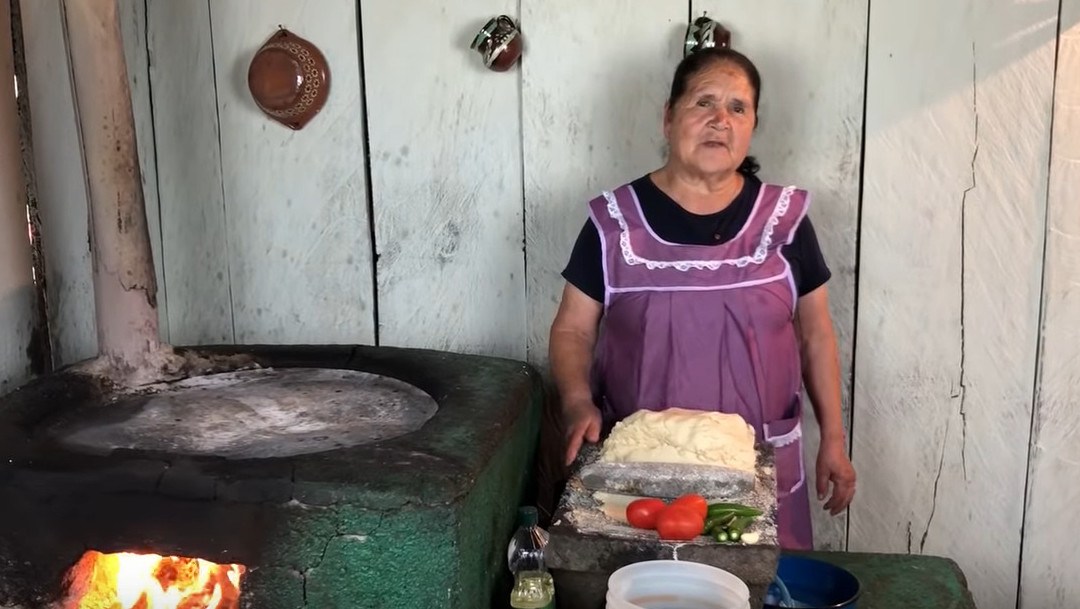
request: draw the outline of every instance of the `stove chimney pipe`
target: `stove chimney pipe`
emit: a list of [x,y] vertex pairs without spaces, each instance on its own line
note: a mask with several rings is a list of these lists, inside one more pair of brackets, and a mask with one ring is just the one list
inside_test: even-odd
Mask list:
[[132,106],[120,26],[117,0],[61,0],[67,49],[90,207],[89,218],[99,355],[92,364],[95,371],[123,384],[136,385],[160,379],[164,368],[175,364],[171,348],[158,340],[157,287],[145,209]]

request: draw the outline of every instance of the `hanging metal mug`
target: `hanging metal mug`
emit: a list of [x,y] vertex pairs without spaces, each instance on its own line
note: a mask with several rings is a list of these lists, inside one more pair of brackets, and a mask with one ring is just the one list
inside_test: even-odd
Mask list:
[[485,67],[496,72],[503,72],[509,70],[519,58],[522,52],[522,36],[516,24],[509,16],[501,15],[489,20],[476,36],[469,48],[477,51],[483,59]]
[[719,23],[705,16],[701,16],[693,21],[687,28],[684,46],[684,57],[701,50],[709,48],[720,47],[725,48],[730,46],[731,33]]

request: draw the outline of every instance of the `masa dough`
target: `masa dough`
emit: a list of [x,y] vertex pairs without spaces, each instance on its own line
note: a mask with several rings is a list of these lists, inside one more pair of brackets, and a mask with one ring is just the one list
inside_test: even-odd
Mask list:
[[616,424],[604,443],[599,457],[600,461],[624,463],[666,463],[719,466],[750,472],[755,470],[756,456],[754,448],[755,436],[753,429],[740,415],[706,411],[670,408],[663,411],[637,411]]

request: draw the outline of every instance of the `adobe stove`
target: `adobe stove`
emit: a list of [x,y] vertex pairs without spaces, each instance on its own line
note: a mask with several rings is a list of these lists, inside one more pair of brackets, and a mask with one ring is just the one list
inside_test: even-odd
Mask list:
[[353,346],[235,346],[177,349],[160,341],[157,292],[117,1],[64,0],[62,16],[87,184],[98,357],[37,379],[0,399],[0,601],[2,609],[116,609],[477,608],[508,593],[505,551],[523,495],[538,432],[543,386],[537,374],[523,362],[429,351]]
[[25,609],[150,608],[481,607],[503,593],[504,551],[525,486],[537,435],[543,387],[535,372],[520,362],[431,351],[352,346],[246,347],[200,349],[197,354],[217,362],[217,367],[183,380],[129,389],[110,387],[89,375],[66,370],[41,378],[0,399],[0,602],[0,606]]

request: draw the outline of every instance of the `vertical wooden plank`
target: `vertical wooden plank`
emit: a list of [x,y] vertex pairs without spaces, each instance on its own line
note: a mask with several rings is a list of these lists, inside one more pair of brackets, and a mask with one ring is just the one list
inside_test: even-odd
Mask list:
[[19,121],[14,84],[15,71],[11,32],[11,12],[9,3],[0,1],[0,396],[27,380],[30,374],[30,364],[27,351],[33,329],[35,298],[26,204],[26,192],[22,170]]
[[154,131],[150,95],[149,60],[146,36],[146,0],[120,0],[119,10],[127,71],[132,100],[132,108],[136,124],[136,137],[147,220],[154,262],[158,291],[159,334],[165,342],[169,340],[168,323],[168,308],[161,243],[160,211],[158,201],[157,178],[154,145]]
[[[450,3],[433,0],[364,3],[362,18],[376,235],[380,344],[414,346],[515,357],[525,357],[524,271],[519,66],[506,73],[488,72],[468,45],[487,19],[501,13],[517,18],[516,0],[462,0]],[[420,35],[409,34],[414,23],[438,23]],[[555,50],[536,46],[537,57]]]
[[1080,204],[1080,91],[1080,0],[1062,0],[1049,187],[1043,298],[1043,316],[1035,422],[1031,453],[1028,505],[1024,525],[1020,608],[1027,609],[1070,606],[1080,597],[1080,580],[1075,576],[1080,567],[1080,547],[1074,542],[1076,530],[1080,530],[1080,512],[1076,508],[1080,493],[1075,481],[1080,480],[1080,445],[1075,438],[1080,421],[1080,410],[1077,406],[1080,383]]
[[522,24],[528,46],[523,67],[523,142],[525,165],[525,211],[528,277],[528,359],[537,365],[547,366],[548,333],[565,283],[560,274],[569,259],[572,246],[587,217],[586,203],[603,189],[629,182],[663,164],[662,111],[674,70],[681,56],[688,2],[638,3],[627,0],[592,1],[587,10],[572,0],[523,2]]
[[[370,343],[374,337],[371,249],[367,213],[357,5],[355,1],[244,0],[211,3],[212,38],[218,100],[228,251],[231,262],[231,288],[236,342],[281,342]],[[331,71],[330,96],[325,108],[301,131],[292,131],[266,117],[256,107],[247,88],[247,70],[254,53],[281,25],[316,44],[326,56]],[[380,24],[384,29],[403,20],[397,17]]]
[[[693,17],[706,13],[732,31],[732,47],[748,55],[758,68],[763,80],[759,113],[759,127],[750,150],[762,164],[761,179],[780,184],[795,184],[812,192],[813,201],[809,214],[833,277],[827,284],[840,355],[845,425],[850,420],[850,385],[854,335],[855,277],[867,18],[866,0],[821,0],[793,3],[783,0],[762,0],[752,3],[735,0],[693,0]],[[848,516],[831,517],[814,504],[815,547],[822,549],[844,549]],[[805,455],[808,472],[814,472],[820,436],[814,416],[808,410]]]
[[35,166],[43,251],[46,267],[49,324],[53,347],[54,363],[59,366],[95,356],[97,352],[96,325],[89,243],[86,182],[75,116],[68,59],[64,39],[59,0],[22,0],[20,5],[23,22]]
[[852,510],[849,549],[941,554],[956,559],[968,576],[980,607],[1014,607],[1027,454],[1034,378],[1040,288],[1057,1],[1003,3],[979,0],[961,3],[915,0],[871,3],[867,122],[854,423],[854,462],[861,475],[859,497]]
[[[151,60],[151,105],[160,197],[164,267],[158,286],[164,286],[169,303],[169,328],[171,341],[177,344],[233,343],[233,311],[230,296],[230,253],[227,242],[227,225],[222,186],[217,96],[209,3],[204,0],[147,0],[148,47]],[[232,82],[239,76],[229,69],[222,76],[222,85],[231,92],[243,85]],[[244,168],[250,173],[264,178],[272,168],[253,164]]]

